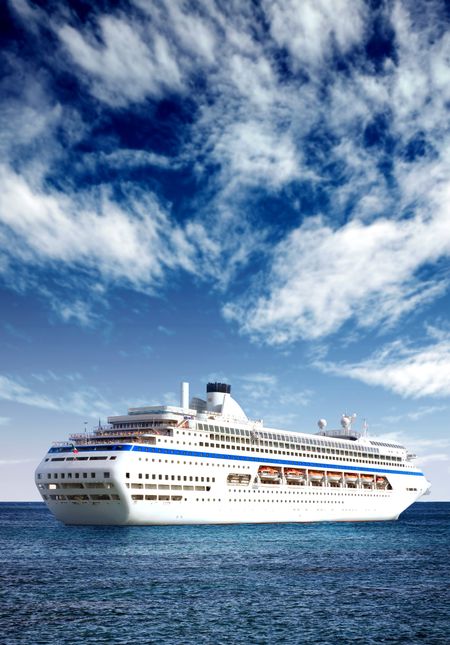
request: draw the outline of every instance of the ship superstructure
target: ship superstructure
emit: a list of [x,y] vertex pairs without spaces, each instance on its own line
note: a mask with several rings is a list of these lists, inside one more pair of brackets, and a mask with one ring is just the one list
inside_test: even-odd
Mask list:
[[262,422],[248,419],[241,407],[231,396],[231,386],[221,383],[208,383],[206,399],[190,398],[188,383],[182,383],[180,406],[152,406],[128,409],[128,415],[108,417],[108,426],[99,426],[92,432],[71,435],[69,442],[54,443],[36,470],[36,484],[47,506],[58,519],[67,524],[95,524],[120,525],[241,523],[392,520],[430,489],[430,484],[414,462],[414,456],[398,443],[378,441],[353,430],[353,417],[342,415],[342,429],[327,431],[325,420],[320,420],[318,435],[265,428]]

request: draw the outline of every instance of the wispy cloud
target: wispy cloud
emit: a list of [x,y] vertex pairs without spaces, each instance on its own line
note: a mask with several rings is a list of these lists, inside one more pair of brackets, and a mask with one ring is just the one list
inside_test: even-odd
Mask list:
[[131,21],[111,16],[102,16],[98,19],[99,39],[91,32],[85,36],[69,25],[62,26],[58,31],[59,37],[67,48],[76,64],[88,75],[94,95],[113,106],[121,106],[136,101],[141,101],[149,96],[160,97],[169,89],[181,90],[183,86],[181,72],[176,59],[167,40],[156,32],[149,47],[145,32],[137,21]]
[[58,409],[57,403],[47,396],[35,393],[31,389],[12,379],[6,376],[0,376],[0,398],[9,401],[13,401],[27,405],[54,410]]
[[[8,334],[13,337],[21,341],[24,341],[28,343],[32,342],[31,336],[20,329],[17,326],[4,322],[3,327]],[[1,269],[0,272],[1,274]]]
[[36,462],[36,458],[25,458],[23,459],[0,459],[0,465],[5,466],[11,466],[23,464],[32,462]]
[[157,330],[161,333],[167,336],[173,336],[175,333],[175,331],[163,325],[158,325]]
[[295,0],[264,0],[263,4],[270,22],[270,27],[272,35],[279,46],[287,48],[291,56],[290,60],[292,65],[297,69],[306,70],[311,74],[320,72],[324,64],[335,55],[336,50],[344,54],[361,41],[364,34],[367,8],[362,1],[348,2],[348,0],[338,0],[331,4],[325,0],[308,0],[302,3],[301,11]]
[[[169,223],[167,215],[161,208],[154,197],[134,194],[126,209],[122,208],[106,194],[86,195],[76,201],[66,194],[44,191],[38,186],[32,186],[23,178],[4,165],[0,169],[0,184],[2,188],[0,203],[0,220],[16,237],[15,253],[25,262],[53,261],[98,271],[108,279],[125,279],[135,285],[142,283],[149,285],[160,279],[164,269],[181,263],[187,268],[189,264],[190,246],[187,241],[176,237],[176,232]],[[171,237],[174,244],[173,253],[166,258],[161,252],[161,245],[167,248],[171,245]],[[176,246],[184,253],[177,258]]]
[[[55,411],[61,411],[96,418],[100,415],[111,414],[113,407],[95,387],[86,386],[73,387],[73,380],[69,377],[69,382],[67,387],[58,388],[59,394],[55,393],[48,395],[37,391],[29,385],[5,375],[0,375],[0,399],[34,407]],[[61,380],[56,377],[56,381]]]
[[[223,309],[226,317],[239,322],[243,331],[252,335],[261,336],[274,344],[288,342],[301,338],[319,338],[337,330],[349,319],[354,318],[361,327],[371,327],[385,321],[392,323],[405,313],[442,294],[447,287],[447,280],[439,279],[425,281],[416,279],[416,272],[427,263],[435,262],[450,252],[450,219],[446,211],[425,219],[421,217],[399,222],[382,219],[369,224],[353,222],[335,230],[321,219],[309,221],[292,233],[274,249],[270,280],[264,289],[266,293],[257,297],[249,304],[229,304]],[[364,274],[364,280],[354,279]]]
[[345,363],[336,364],[324,362],[316,362],[316,366],[324,372],[352,378],[368,384],[380,386],[393,391],[405,397],[419,398],[428,396],[435,397],[448,397],[450,393],[450,338],[448,337],[435,339],[421,346],[396,341],[382,348],[369,358],[353,364]]
[[[76,145],[96,131],[81,108],[58,99],[46,74],[27,75],[27,98],[4,103],[4,121],[14,125],[2,137],[4,163],[0,176],[0,243],[5,250],[0,265],[8,276],[16,264],[78,271],[109,288],[118,284],[152,293],[168,284],[168,275],[182,272],[226,291],[224,316],[251,337],[274,345],[324,337],[351,325],[362,331],[391,328],[403,317],[426,307],[449,289],[448,272],[440,270],[450,257],[449,195],[450,149],[448,61],[450,46],[438,4],[423,5],[427,19],[401,1],[373,10],[364,2],[306,0],[299,11],[294,0],[264,0],[259,7],[211,3],[191,4],[132,2],[127,10],[92,10],[88,20],[78,21],[75,12],[57,11],[51,16],[22,0],[14,5],[37,39],[42,24],[57,34],[58,53],[45,59],[55,74],[73,73],[96,114],[151,113],[162,98],[189,106],[189,116],[180,128],[173,151],[152,150],[152,137],[133,148],[117,139],[97,139],[88,152],[72,154]],[[180,224],[158,186],[141,188],[137,180],[118,181],[107,174],[110,170],[154,168],[171,175],[182,167],[195,185],[195,195],[187,200]],[[92,326],[96,319],[86,298],[75,297],[57,307],[61,319]],[[62,179],[59,166],[82,168],[97,189],[80,189],[73,177]],[[11,55],[23,74],[26,67]]]
[[435,414],[446,410],[448,406],[423,406],[417,409],[407,412],[400,414],[383,416],[382,421],[389,423],[397,423],[404,420],[411,421],[417,421],[427,416]]

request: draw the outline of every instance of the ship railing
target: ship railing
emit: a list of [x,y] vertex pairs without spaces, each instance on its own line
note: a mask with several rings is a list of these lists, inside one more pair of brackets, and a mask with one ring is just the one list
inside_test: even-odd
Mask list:
[[70,435],[69,439],[73,441],[83,441],[87,439],[97,439],[107,438],[113,436],[117,436],[126,437],[146,435],[172,436],[172,430],[168,428],[161,429],[159,428],[145,428],[141,429],[128,430],[116,429],[111,429],[107,431],[97,431],[82,433],[75,433]]
[[134,435],[128,437],[118,436],[107,438],[101,437],[92,437],[86,438],[85,434],[81,440],[74,442],[54,442],[53,445],[64,446],[70,446],[72,447],[86,445],[100,445],[123,444],[131,443],[154,444],[155,442],[155,436],[138,436]]
[[332,438],[355,439],[360,439],[363,435],[362,433],[351,430],[353,429],[345,430],[335,429],[337,430],[326,430],[328,431],[323,430],[316,433],[316,435],[328,437]]

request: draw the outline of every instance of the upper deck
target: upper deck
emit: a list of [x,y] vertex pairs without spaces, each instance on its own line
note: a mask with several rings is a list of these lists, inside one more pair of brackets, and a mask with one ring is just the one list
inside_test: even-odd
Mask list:
[[[316,434],[282,430],[263,426],[263,422],[249,419],[238,405],[226,404],[226,396],[230,400],[230,391],[217,393],[225,399],[221,404],[217,404],[217,397],[208,403],[194,398],[195,405],[177,406],[149,406],[128,409],[128,414],[108,417],[108,426],[99,426],[91,432],[72,434],[66,445],[79,449],[83,446],[98,449],[127,444],[143,444],[160,448],[175,449],[182,445],[191,450],[213,450],[230,454],[255,453],[265,456],[286,455],[311,459],[333,459],[338,461],[372,463],[395,466],[411,460],[405,448],[397,444],[372,440],[348,427],[338,430],[322,431]],[[222,414],[224,407],[228,414]]]

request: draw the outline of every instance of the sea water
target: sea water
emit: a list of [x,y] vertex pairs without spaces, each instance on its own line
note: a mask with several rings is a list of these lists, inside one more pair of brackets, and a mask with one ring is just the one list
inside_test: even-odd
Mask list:
[[57,522],[42,504],[0,504],[0,573],[1,587],[0,642],[5,645],[99,643],[122,644],[277,644],[318,643],[322,645],[399,643],[450,644],[450,503],[416,503],[394,522],[161,527],[67,527]]

